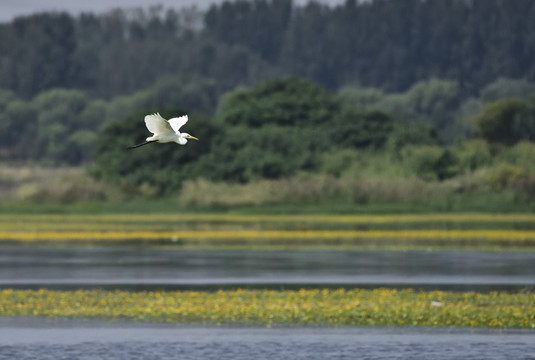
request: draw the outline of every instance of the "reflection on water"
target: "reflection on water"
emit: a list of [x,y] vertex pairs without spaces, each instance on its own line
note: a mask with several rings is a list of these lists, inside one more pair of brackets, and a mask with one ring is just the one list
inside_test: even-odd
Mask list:
[[5,323],[6,318],[0,318],[0,359],[210,359],[428,359],[530,359],[535,355],[533,344],[533,331],[503,330],[431,328],[329,328],[325,327],[307,328],[254,328],[198,327],[164,326],[151,324],[66,321],[16,318]]
[[119,247],[67,248],[10,246],[0,248],[0,286],[36,287],[131,286],[207,286],[251,286],[255,285],[272,286],[327,286],[331,285],[352,286],[416,286],[444,288],[450,286],[463,286],[469,288],[480,286],[503,288],[509,286],[523,287],[535,285],[535,252],[450,251],[244,251],[159,249],[142,247]]

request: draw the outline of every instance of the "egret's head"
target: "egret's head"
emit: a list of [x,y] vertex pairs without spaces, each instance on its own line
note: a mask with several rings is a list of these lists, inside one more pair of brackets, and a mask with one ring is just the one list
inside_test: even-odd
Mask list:
[[187,133],[183,133],[182,136],[187,139],[191,139],[199,141],[199,139]]

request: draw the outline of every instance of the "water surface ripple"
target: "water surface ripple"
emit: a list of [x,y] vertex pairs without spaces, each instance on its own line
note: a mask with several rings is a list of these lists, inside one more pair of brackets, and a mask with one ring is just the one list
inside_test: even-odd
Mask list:
[[116,323],[96,321],[54,320],[27,318],[12,319],[0,318],[0,359],[201,359],[437,359],[535,359],[535,349],[533,339],[535,335],[534,331],[443,328],[371,328],[351,327],[333,328],[323,327],[257,328],[201,327],[130,323]]
[[509,251],[504,252],[490,251],[384,251],[380,250],[358,251],[353,250],[343,251],[264,251],[186,250],[137,247],[94,247],[66,248],[13,246],[0,248],[0,287],[62,287],[67,288],[101,286],[115,287],[134,286],[158,287],[165,286],[178,288],[186,286],[244,286],[248,285],[277,286],[285,285],[304,286],[382,286],[415,286],[443,288],[456,285],[467,288],[483,286],[500,288],[510,286],[520,288],[535,285],[535,252]]

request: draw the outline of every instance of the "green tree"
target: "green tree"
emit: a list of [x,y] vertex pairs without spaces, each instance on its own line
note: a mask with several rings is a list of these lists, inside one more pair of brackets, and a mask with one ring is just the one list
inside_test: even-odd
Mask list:
[[212,5],[204,17],[206,32],[215,39],[232,45],[241,45],[250,49],[269,61],[277,60],[285,33],[291,18],[292,0],[237,0],[235,1],[225,1],[220,5]]
[[337,96],[326,91],[310,81],[293,77],[285,77],[264,82],[252,88],[240,88],[225,95],[220,102],[216,119],[226,131],[217,136],[214,142],[214,150],[205,159],[212,171],[207,177],[213,180],[224,180],[246,182],[255,178],[278,178],[291,176],[300,171],[315,171],[320,159],[320,154],[330,149],[381,147],[390,134],[393,124],[390,117],[377,111],[352,107],[346,104]]
[[474,121],[478,129],[481,136],[488,141],[494,143],[500,143],[510,145],[522,140],[528,140],[535,139],[535,119],[529,105],[525,100],[514,98],[506,98],[485,105],[480,114],[475,117]]
[[70,86],[76,69],[73,59],[76,43],[73,18],[65,13],[43,13],[26,17],[20,17],[15,19],[13,23],[13,34],[15,41],[15,47],[11,49],[5,49],[11,58],[13,71],[16,73],[13,85],[17,93],[24,97],[30,97],[44,90],[54,87],[63,87]]
[[347,148],[366,148],[371,147],[376,149],[380,148],[386,143],[394,128],[394,122],[393,118],[385,113],[375,110],[345,106],[338,116],[335,117],[330,123],[331,127],[329,136],[331,140],[330,147]]
[[155,82],[152,86],[129,95],[119,96],[107,103],[106,110],[106,120],[112,122],[125,117],[125,114],[136,113],[145,109],[161,109],[172,108],[178,106],[208,113],[212,113],[216,106],[218,92],[216,83],[209,79],[196,76],[171,76],[162,78]]
[[331,124],[333,119],[341,113],[343,105],[340,99],[307,80],[289,77],[267,81],[250,89],[240,88],[225,95],[219,105],[216,120],[226,130],[217,136],[214,142],[214,150],[206,159],[213,171],[207,176],[214,180],[227,180],[245,182],[258,177],[277,178],[292,175],[301,170],[309,170],[315,166],[314,152],[330,147],[333,143]]
[[[312,1],[303,7],[295,9],[293,15],[293,19],[288,28],[282,47],[279,61],[285,70],[291,74],[307,78],[324,85],[335,89],[337,85],[337,79],[333,71],[338,68],[335,62],[337,57],[332,55],[333,50],[330,46],[330,42],[327,38],[329,23],[329,7],[316,2]],[[353,29],[347,28],[346,35],[351,34]],[[349,45],[343,41],[343,45]]]
[[[191,141],[185,146],[180,146],[174,143],[164,144],[153,144],[134,150],[127,150],[127,146],[142,142],[150,134],[146,128],[143,119],[145,115],[156,110],[140,112],[112,121],[105,125],[102,136],[98,142],[92,174],[96,177],[120,186],[125,190],[141,192],[144,187],[149,187],[159,194],[178,191],[183,180],[195,178],[210,171],[198,160],[205,154],[211,151],[212,140],[221,130],[211,122],[209,117],[200,113],[189,113],[190,121],[182,130],[195,135],[201,141]],[[187,113],[181,109],[159,111],[164,118],[176,117]]]
[[455,120],[452,127],[455,131],[456,136],[461,139],[471,139],[475,137],[476,132],[476,127],[474,121],[473,122],[474,117],[480,113],[483,106],[483,104],[479,98],[473,98],[471,97],[462,102],[457,110],[455,114]]
[[8,90],[2,89],[0,89],[0,112],[3,112],[9,104],[17,99],[17,98],[14,92]]
[[[241,85],[251,86],[270,77],[285,74],[305,77],[331,89],[357,83],[365,87],[374,87],[391,92],[403,93],[417,82],[434,78],[457,82],[461,96],[476,96],[481,89],[500,78],[535,80],[534,43],[535,23],[535,2],[523,0],[443,0],[365,1],[349,0],[337,6],[328,6],[313,0],[304,6],[289,0],[239,0],[213,5],[204,15],[187,8],[179,12],[156,7],[145,10],[116,10],[99,15],[85,14],[75,17],[60,13],[45,13],[18,18],[10,23],[0,24],[0,86],[14,91],[20,97],[28,99],[40,92],[56,87],[78,88],[95,97],[109,99],[118,95],[132,93],[151,85],[159,78],[173,74],[199,76],[213,79],[220,94]],[[508,92],[508,97],[521,95]]]
[[444,131],[454,123],[455,112],[459,106],[460,98],[459,87],[457,83],[453,81],[441,80],[435,78],[425,81],[421,81],[415,84],[404,93],[396,93],[384,97],[374,106],[388,113],[395,114],[409,121],[420,121],[429,124],[440,131]]
[[376,108],[377,104],[385,95],[383,91],[379,89],[373,88],[364,88],[357,86],[346,86],[341,88],[338,92],[339,96],[346,100],[350,104],[356,106],[366,106]]
[[485,86],[480,92],[480,98],[484,103],[491,102],[505,98],[524,98],[524,99],[535,96],[535,83],[525,80],[520,80],[505,78],[500,78]]
[[323,126],[341,110],[342,102],[336,97],[310,81],[293,77],[284,77],[264,82],[251,89],[240,89],[224,96],[218,110],[218,118],[224,125],[244,125],[250,127],[260,127],[264,125],[273,124],[284,126]]
[[386,148],[396,156],[394,157],[401,158],[400,152],[407,146],[423,145],[426,146],[436,146],[440,144],[437,132],[433,127],[426,124],[401,121],[398,121],[394,123],[393,129],[386,143]]
[[37,135],[36,126],[36,113],[34,108],[27,102],[21,100],[14,97],[12,93],[0,91],[0,157],[5,160],[26,160],[34,154],[35,139]]
[[37,135],[32,144],[34,151],[33,157],[37,160],[45,160],[51,163],[61,163],[76,164],[91,159],[91,148],[89,138],[96,138],[88,133],[98,130],[98,124],[85,124],[86,117],[84,113],[90,101],[85,94],[79,91],[62,89],[54,89],[42,93],[33,99],[31,103],[36,112]]
[[450,150],[444,147],[432,146],[409,146],[404,148],[402,153],[403,161],[420,177],[426,180],[437,180],[441,181],[452,177],[458,174],[460,170],[458,157]]

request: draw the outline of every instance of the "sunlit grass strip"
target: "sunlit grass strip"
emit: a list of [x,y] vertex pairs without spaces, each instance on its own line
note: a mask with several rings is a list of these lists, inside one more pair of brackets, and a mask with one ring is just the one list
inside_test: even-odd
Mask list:
[[345,239],[408,239],[463,240],[507,241],[511,242],[520,241],[535,241],[535,231],[505,230],[368,230],[303,230],[233,230],[223,231],[0,231],[0,239],[21,241],[56,240],[62,241],[79,240],[104,241],[139,240],[154,240],[169,239],[173,240],[188,239],[277,239],[297,240],[318,239],[328,240]]
[[82,223],[97,222],[109,222],[113,223],[122,222],[130,223],[149,222],[249,222],[257,223],[266,222],[276,222],[285,223],[289,222],[304,223],[308,222],[317,223],[342,223],[365,224],[406,223],[439,223],[450,222],[465,223],[473,222],[484,223],[507,222],[535,222],[535,214],[492,214],[470,213],[457,213],[453,214],[417,214],[383,215],[249,215],[227,214],[106,214],[88,215],[72,214],[68,215],[42,214],[28,214],[24,215],[0,214],[0,222],[5,224],[36,222],[55,222],[59,223],[72,222]]
[[526,293],[512,294],[496,292],[485,294],[471,292],[459,293],[437,291],[429,292],[418,292],[411,290],[380,289],[372,290],[323,290],[279,291],[243,290],[209,292],[135,292],[91,290],[87,291],[11,290],[0,291],[0,316],[23,316],[74,317],[112,319],[128,319],[145,321],[206,324],[234,324],[269,325],[276,324],[354,326],[370,325],[381,326],[458,326],[512,328],[535,328],[535,294]]
[[524,214],[515,215],[503,214],[499,215],[483,214],[406,215],[371,216],[355,215],[243,215],[221,214],[161,214],[133,215],[118,214],[96,215],[33,215],[12,215],[0,214],[0,232],[6,233],[13,232],[156,232],[199,231],[288,230],[392,230],[455,229],[459,230],[480,229],[510,230],[514,229],[535,230],[535,216]]

